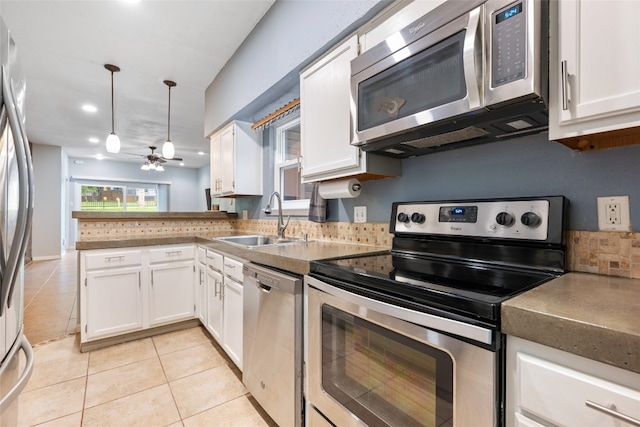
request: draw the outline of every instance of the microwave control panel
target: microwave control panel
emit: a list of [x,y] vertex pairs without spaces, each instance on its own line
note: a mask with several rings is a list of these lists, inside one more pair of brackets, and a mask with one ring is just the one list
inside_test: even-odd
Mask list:
[[491,24],[492,28],[492,54],[491,58],[492,76],[492,86],[497,87],[526,77],[527,31],[526,9],[525,0],[523,0],[512,4],[492,14]]

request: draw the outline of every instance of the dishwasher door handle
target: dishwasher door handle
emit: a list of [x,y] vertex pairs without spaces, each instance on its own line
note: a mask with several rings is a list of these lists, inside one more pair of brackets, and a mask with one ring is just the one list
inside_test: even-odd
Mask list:
[[273,287],[262,283],[258,281],[256,281],[256,285],[258,288],[260,290],[265,293],[270,293]]

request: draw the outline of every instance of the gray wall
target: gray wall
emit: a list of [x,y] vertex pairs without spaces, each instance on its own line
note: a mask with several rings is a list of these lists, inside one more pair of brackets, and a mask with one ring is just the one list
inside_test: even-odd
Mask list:
[[570,200],[569,219],[569,228],[573,230],[589,230],[594,231],[598,229],[596,196],[629,195],[630,199],[631,224],[634,231],[640,231],[640,174],[638,170],[640,159],[640,146],[635,146],[588,152],[576,152],[561,144],[548,140],[548,135],[544,133],[535,136],[503,141],[427,155],[403,161],[403,177],[378,181],[364,182],[360,197],[330,202],[331,220],[353,221],[353,206],[367,206],[368,220],[374,222],[388,222],[390,218],[390,205],[394,201],[429,200],[442,200],[462,198],[483,198],[558,195],[564,195]]
[[[168,210],[173,211],[180,211],[193,212],[205,210],[204,203],[204,187],[200,188],[199,173],[197,169],[185,168],[177,166],[165,165],[165,171],[159,172],[142,171],[139,164],[134,163],[87,159],[76,159],[70,158],[68,175],[72,177],[105,179],[114,181],[123,180],[138,180],[142,182],[156,181],[169,184],[169,203]],[[81,160],[84,164],[76,164],[74,160]]]
[[[565,195],[570,201],[569,228],[575,230],[597,230],[596,196],[630,195],[631,223],[634,231],[640,231],[640,176],[638,169],[640,146],[636,146],[583,153],[575,152],[558,143],[547,141],[547,133],[539,135],[460,149],[403,160],[403,177],[378,181],[364,182],[361,195],[357,199],[329,200],[329,221],[353,221],[353,206],[367,206],[368,222],[388,222],[392,201],[506,197],[513,196]],[[289,102],[292,94],[299,93],[298,74],[301,65],[306,66],[341,37],[355,30],[364,21],[357,16],[366,17],[384,4],[374,2],[311,1],[300,2],[277,1],[263,21],[249,37],[207,90],[207,115],[204,125],[212,130],[230,117],[256,120],[284,105],[270,104],[276,100]],[[237,199],[237,211],[248,210],[250,218],[265,218],[260,209],[266,202],[265,198]],[[269,195],[273,186],[273,158],[265,153],[264,194]],[[263,139],[266,150],[271,150],[266,132]],[[343,12],[347,18],[330,20]]]
[[206,90],[204,135],[207,136],[231,119],[258,120],[254,115],[266,105],[279,102],[281,95],[297,82],[299,70],[311,62],[311,60],[350,32],[367,21],[391,2],[376,0],[307,0],[303,1],[277,0],[272,7]]
[[63,230],[63,202],[66,198],[63,169],[63,151],[61,147],[36,144],[32,144],[32,150],[34,177],[34,207],[32,227],[32,256],[34,260],[61,258],[64,237]]

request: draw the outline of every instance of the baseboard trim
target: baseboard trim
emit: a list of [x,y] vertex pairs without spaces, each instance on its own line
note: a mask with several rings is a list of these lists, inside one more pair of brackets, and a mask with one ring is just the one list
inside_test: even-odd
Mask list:
[[177,323],[159,326],[122,335],[81,343],[80,344],[80,351],[84,353],[90,351],[118,344],[120,344],[165,333],[172,332],[197,326],[201,324],[199,319],[191,319]]
[[31,261],[42,261],[55,260],[59,260],[63,257],[60,255],[55,255],[51,256],[41,256],[39,257],[33,256]]

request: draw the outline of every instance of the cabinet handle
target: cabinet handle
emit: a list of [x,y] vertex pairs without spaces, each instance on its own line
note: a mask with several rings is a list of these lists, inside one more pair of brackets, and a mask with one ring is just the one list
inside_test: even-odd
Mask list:
[[139,288],[141,288],[141,273],[139,270],[138,275],[138,280]]
[[109,256],[104,258],[106,262],[110,262],[114,260],[121,261],[124,259],[124,256]]
[[165,252],[166,256],[180,256],[182,255],[182,251],[178,250],[179,251],[167,251]]
[[200,284],[201,286],[204,282],[204,271],[201,270],[200,273]]
[[154,270],[151,270],[151,285],[153,288],[154,282]]
[[562,104],[562,110],[568,110],[568,105],[569,101],[568,96],[568,78],[567,61],[564,59],[561,63],[561,82]]
[[224,265],[226,266],[224,267],[233,268],[235,269],[236,265],[232,264],[225,263]]
[[588,400],[584,401],[586,406],[604,413],[611,416],[619,419],[636,426],[640,426],[640,420],[621,413],[615,410],[615,405],[613,404],[609,405],[609,407],[604,406],[594,402]]
[[215,280],[214,289],[214,297],[217,297],[219,294],[218,288],[218,284],[221,283],[217,280]]

